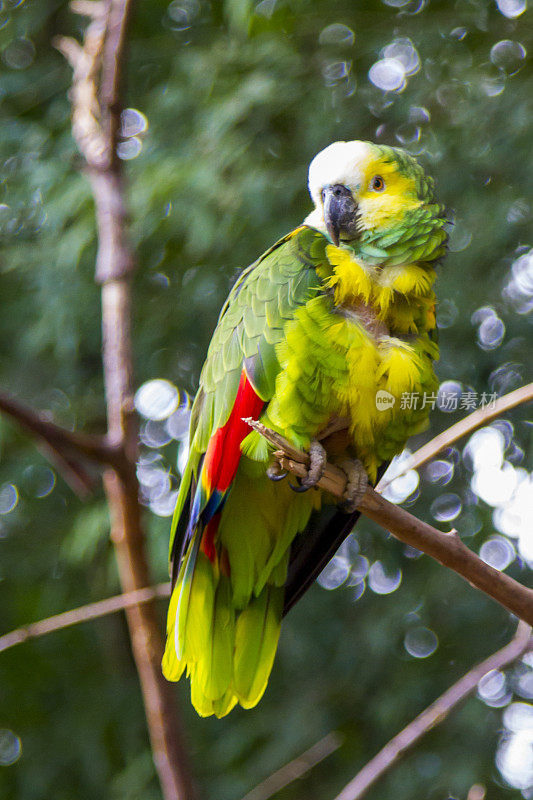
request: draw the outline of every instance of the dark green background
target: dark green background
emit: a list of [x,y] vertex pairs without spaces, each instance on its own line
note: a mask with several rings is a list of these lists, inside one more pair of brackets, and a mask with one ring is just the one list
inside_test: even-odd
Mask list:
[[[506,392],[531,378],[531,319],[502,296],[514,259],[531,245],[531,162],[532,66],[527,57],[501,65],[490,62],[491,47],[508,39],[533,49],[531,11],[509,19],[489,0],[399,3],[286,0],[260,2],[152,1],[138,4],[131,29],[126,105],[145,113],[149,124],[139,155],[126,163],[133,240],[137,251],[135,338],[137,380],[165,378],[192,395],[219,309],[236,272],[309,213],[305,171],[312,156],[333,139],[358,138],[407,145],[436,178],[438,195],[455,214],[452,251],[439,271],[438,291],[443,321],[439,377],[479,391]],[[254,711],[235,711],[223,721],[199,719],[190,707],[186,682],[176,686],[176,701],[184,718],[195,772],[206,797],[233,800],[330,731],[341,733],[344,744],[311,773],[279,794],[284,800],[332,797],[387,740],[473,664],[510,639],[516,623],[503,610],[428,558],[406,558],[403,546],[364,521],[357,527],[361,554],[403,572],[402,585],[388,597],[367,590],[356,603],[350,587],[327,592],[316,585],[286,620],[270,687]],[[1,78],[0,197],[0,386],[67,425],[95,431],[104,430],[98,292],[94,285],[95,233],[93,202],[70,133],[67,93],[71,73],[51,43],[56,34],[80,35],[83,24],[63,2],[6,0],[0,13]],[[19,646],[0,655],[0,727],[20,736],[23,754],[14,764],[0,767],[0,796],[20,800],[160,799],[151,759],[140,694],[123,618],[117,615]],[[0,418],[0,486],[15,484],[20,495],[15,509],[0,516],[0,621],[1,632],[119,591],[102,492],[83,505],[58,476],[54,491],[39,499],[48,464],[29,439]],[[411,752],[368,797],[400,800],[465,798],[472,783],[486,784],[488,800],[519,797],[521,792],[506,785],[494,764],[503,713],[474,697]],[[422,480],[413,512],[431,522],[430,503],[445,491],[461,496],[465,511],[453,522],[459,529],[482,528],[466,541],[476,550],[495,532],[491,508],[469,491],[471,473],[460,462],[447,488]],[[368,81],[368,71],[388,43],[410,37],[422,64],[401,92],[385,93]],[[165,580],[169,520],[145,513],[154,579]],[[474,310],[491,305],[507,327],[501,346],[487,350],[478,346]],[[415,659],[404,649],[405,632],[418,624],[435,631],[440,644],[431,658]],[[531,469],[531,437],[524,408],[505,416],[514,423],[514,441],[526,452],[520,466]],[[319,43],[320,32],[335,22],[354,30],[355,43]],[[431,434],[463,415],[434,412]],[[527,583],[528,565],[517,557],[508,572]],[[423,106],[429,112],[417,138],[412,108]],[[176,444],[161,451],[175,471]]]

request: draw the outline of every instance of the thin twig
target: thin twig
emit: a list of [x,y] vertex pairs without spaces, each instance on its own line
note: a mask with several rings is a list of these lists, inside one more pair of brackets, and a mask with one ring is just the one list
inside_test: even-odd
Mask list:
[[533,382],[515,390],[497,399],[492,406],[476,410],[432,439],[412,454],[409,458],[402,462],[400,470],[389,478],[380,482],[377,487],[377,491],[382,492],[393,480],[411,470],[416,469],[428,461],[444,449],[448,447],[469,433],[509,410],[527,402],[533,400]]
[[490,671],[508,666],[533,646],[531,635],[531,627],[524,622],[520,622],[514,637],[508,644],[474,667],[445,692],[385,745],[379,753],[370,760],[340,793],[334,800],[360,800],[367,792],[395,763],[400,757],[434,727],[439,724],[467,697],[474,691],[482,678]]
[[336,751],[343,743],[343,738],[339,733],[332,731],[300,755],[283,766],[260,783],[244,796],[241,800],[267,800],[297,779],[303,776],[319,763]]
[[[358,509],[365,515],[372,519],[401,541],[425,553],[456,572],[473,586],[491,597],[518,617],[533,626],[533,591],[483,561],[464,544],[456,531],[442,532],[415,517],[404,509],[389,502],[369,485]],[[248,419],[248,424],[279,449],[273,453],[283,469],[299,477],[307,476],[308,454],[300,451],[277,434],[258,422]],[[344,471],[333,465],[327,463],[323,475],[317,485],[338,499],[344,499],[347,479]]]
[[0,653],[27,640],[41,637],[49,633],[109,615],[128,608],[148,602],[157,598],[168,597],[170,593],[170,583],[169,582],[119,595],[79,607],[27,625],[0,636]]

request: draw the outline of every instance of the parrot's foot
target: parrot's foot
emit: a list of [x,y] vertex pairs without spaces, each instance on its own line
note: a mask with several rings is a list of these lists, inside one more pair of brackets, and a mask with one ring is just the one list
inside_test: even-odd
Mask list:
[[368,484],[368,476],[361,462],[356,459],[346,459],[337,465],[343,470],[347,477],[347,483],[344,495],[344,501],[340,506],[343,511],[350,514],[354,512],[358,507],[366,491]]
[[279,463],[276,461],[269,465],[266,471],[267,477],[272,481],[277,482],[282,480],[286,477],[288,473],[283,471]]
[[318,440],[312,440],[309,447],[309,451],[310,462],[307,475],[306,477],[299,479],[299,486],[290,485],[295,492],[303,492],[315,486],[322,477],[327,461],[327,454],[325,449]]

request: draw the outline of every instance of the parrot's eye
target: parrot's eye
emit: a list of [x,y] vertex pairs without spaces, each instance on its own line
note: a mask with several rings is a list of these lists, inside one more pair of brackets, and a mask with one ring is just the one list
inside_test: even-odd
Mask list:
[[372,178],[370,185],[370,188],[375,191],[383,191],[385,187],[385,183],[382,177],[377,175]]

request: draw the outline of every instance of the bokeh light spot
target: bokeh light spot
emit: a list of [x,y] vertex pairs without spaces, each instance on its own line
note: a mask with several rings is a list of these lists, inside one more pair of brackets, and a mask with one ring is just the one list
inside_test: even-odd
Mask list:
[[320,45],[341,46],[353,46],[355,39],[355,34],[353,30],[344,24],[337,23],[333,23],[324,28],[320,33],[319,38]]
[[179,404],[180,397],[177,388],[169,381],[162,379],[155,379],[145,383],[137,390],[134,400],[135,407],[140,415],[148,419],[159,421],[165,420],[175,411]]
[[452,413],[458,409],[463,389],[462,385],[458,381],[449,380],[441,383],[438,390],[436,406],[439,410],[448,413]]
[[2,52],[2,58],[7,66],[17,70],[22,70],[28,68],[34,60],[35,56],[35,48],[32,42],[25,38],[19,38],[11,41]]
[[407,652],[415,658],[426,658],[432,655],[436,650],[438,646],[438,637],[432,630],[426,627],[421,626],[408,630],[404,638],[404,646]]
[[412,42],[409,38],[399,38],[385,47],[382,52],[384,59],[398,60],[403,67],[406,75],[411,76],[420,70],[420,58],[418,52]]
[[388,58],[384,58],[374,63],[370,69],[368,74],[370,80],[375,86],[383,91],[400,91],[405,87],[406,79],[406,74],[404,66],[398,59]]
[[172,21],[174,30],[187,30],[192,24],[198,16],[200,9],[200,3],[196,0],[174,0],[169,4],[167,12]]
[[478,683],[477,695],[487,705],[494,707],[500,707],[508,702],[510,698],[507,686],[506,676],[502,671],[495,669],[485,674]]
[[454,465],[448,461],[444,460],[435,460],[426,465],[425,472],[425,478],[430,482],[439,485],[446,485],[452,480],[454,473]]
[[137,157],[140,153],[142,149],[142,142],[138,137],[134,136],[117,143],[116,150],[118,157],[122,160],[131,160]]
[[527,8],[527,0],[496,0],[497,6],[500,12],[505,16],[509,18],[515,18],[521,15]]
[[121,117],[120,136],[124,138],[128,138],[133,136],[137,136],[145,132],[148,128],[148,121],[146,116],[141,112],[133,108],[127,108],[122,111]]
[[522,791],[525,797],[530,797],[533,786],[533,706],[523,702],[517,702],[509,705],[503,716],[503,720],[506,730],[500,741],[496,757],[496,764],[502,775],[510,785]]
[[399,568],[391,571],[387,570],[381,561],[376,561],[370,568],[368,572],[368,583],[369,587],[374,593],[382,595],[390,594],[399,588],[402,580],[402,572]]
[[8,483],[0,486],[0,514],[9,514],[16,506],[19,499],[19,494],[16,485]]
[[342,557],[336,556],[326,565],[316,580],[324,589],[331,590],[335,589],[344,584],[347,579],[350,572],[350,564],[348,560]]
[[500,468],[503,462],[503,458],[505,447],[505,438],[502,432],[495,427],[488,426],[473,433],[463,451],[463,459],[467,467],[475,471],[489,467]]
[[501,506],[510,501],[515,489],[517,485],[517,475],[514,467],[509,462],[504,462],[501,468],[485,466],[476,471],[473,476],[471,482],[471,487],[475,494],[488,504],[494,507]]
[[506,538],[499,536],[495,536],[483,543],[479,552],[480,558],[486,563],[498,570],[503,571],[513,562],[516,556],[516,552],[511,542]]
[[518,42],[510,40],[501,40],[492,47],[490,53],[490,58],[493,64],[504,70],[507,74],[513,74],[519,70],[522,66],[527,53],[523,45]]
[[439,329],[443,329],[451,327],[456,322],[459,315],[459,311],[454,301],[445,297],[438,305],[438,325]]
[[430,511],[435,520],[442,522],[450,521],[458,517],[462,509],[462,502],[460,497],[454,493],[446,493],[435,499],[431,505]]
[[56,483],[56,477],[53,471],[49,468],[43,465],[33,465],[24,470],[24,480],[23,489],[34,497],[42,499],[48,496],[53,490]]
[[479,326],[477,335],[478,339],[478,344],[485,350],[491,350],[497,348],[502,342],[505,335],[505,324],[498,316],[494,315],[485,318]]
[[12,731],[8,729],[0,729],[0,765],[5,766],[9,766],[15,763],[20,757],[22,753],[22,747],[20,738]]

